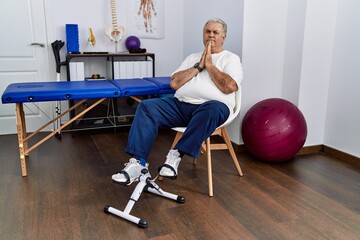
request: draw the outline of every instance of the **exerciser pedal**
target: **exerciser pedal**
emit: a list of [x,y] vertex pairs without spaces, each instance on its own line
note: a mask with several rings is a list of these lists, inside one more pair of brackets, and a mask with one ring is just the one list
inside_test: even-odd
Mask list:
[[111,213],[117,216],[136,224],[142,228],[147,228],[148,224],[146,220],[142,219],[130,214],[130,212],[137,201],[139,200],[140,196],[144,190],[151,193],[173,200],[177,201],[179,203],[184,203],[186,199],[182,196],[176,195],[162,190],[155,182],[156,178],[152,180],[148,169],[145,168],[141,170],[141,174],[139,177],[139,181],[134,190],[124,210],[122,211],[108,205],[104,206],[104,213]]
[[[160,178],[161,177],[165,177],[170,179],[175,180],[177,179],[177,174],[175,170],[171,165],[167,164],[164,164],[158,168]],[[172,176],[168,176],[162,175],[160,174],[161,170],[164,167],[168,168],[175,174]]]

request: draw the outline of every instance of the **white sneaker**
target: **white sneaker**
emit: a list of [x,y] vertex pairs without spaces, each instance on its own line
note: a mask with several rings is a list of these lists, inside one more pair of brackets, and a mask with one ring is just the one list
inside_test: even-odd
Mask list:
[[134,158],[130,158],[129,162],[124,164],[125,166],[125,168],[123,170],[116,174],[112,175],[112,180],[119,183],[129,185],[135,181],[138,181],[140,176],[142,175],[141,170],[145,168],[148,169],[148,163],[144,166],[140,164],[140,161]]
[[173,150],[170,150],[166,157],[166,160],[164,164],[161,168],[159,174],[160,176],[167,177],[174,179],[178,178],[177,177],[178,167],[181,160],[180,154],[177,149]]

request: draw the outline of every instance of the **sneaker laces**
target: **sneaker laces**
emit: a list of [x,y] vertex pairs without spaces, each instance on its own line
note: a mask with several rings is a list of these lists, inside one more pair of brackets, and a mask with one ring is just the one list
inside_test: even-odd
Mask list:
[[176,161],[180,156],[180,152],[179,154],[178,150],[170,150],[167,155],[166,158],[166,163],[173,165],[178,161]]
[[124,167],[123,171],[127,171],[133,164],[139,163],[139,160],[138,160],[134,158],[130,158],[128,163],[126,163],[124,164],[125,168]]

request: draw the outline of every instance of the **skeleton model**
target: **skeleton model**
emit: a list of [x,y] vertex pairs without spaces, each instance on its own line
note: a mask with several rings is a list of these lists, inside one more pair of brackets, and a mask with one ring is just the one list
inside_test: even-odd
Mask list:
[[117,43],[119,43],[122,39],[125,34],[125,30],[124,27],[120,26],[118,26],[116,12],[116,7],[115,0],[110,0],[111,11],[112,17],[112,26],[105,31],[107,36],[109,37],[111,41],[115,43],[115,50],[117,53]]

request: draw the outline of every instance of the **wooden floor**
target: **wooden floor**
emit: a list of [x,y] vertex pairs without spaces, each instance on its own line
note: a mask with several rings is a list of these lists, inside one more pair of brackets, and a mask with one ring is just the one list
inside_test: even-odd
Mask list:
[[[148,193],[143,193],[131,213],[146,220],[149,224],[147,229],[140,228],[135,225],[113,215],[104,213],[103,209],[106,204],[123,210],[136,184],[126,187],[112,183],[111,175],[122,168],[128,157],[123,151],[127,140],[127,130],[115,132],[101,133],[62,134],[62,140],[51,139],[31,153],[27,162],[28,177],[21,177],[16,135],[0,136],[0,239],[154,239],[328,239],[360,239],[360,168],[358,164],[352,164],[321,154],[301,156],[289,162],[278,164],[271,164],[259,161],[245,153],[237,153],[244,174],[243,178],[238,176],[229,155],[226,151],[218,151],[213,154],[214,197],[210,198],[207,194],[207,183],[206,162],[201,158],[195,169],[190,158],[185,157],[181,163],[177,180],[164,179],[159,184],[164,190],[184,196],[187,202],[182,204]],[[150,156],[150,171],[155,177],[157,167],[161,165],[174,137],[174,132],[161,131]]]

